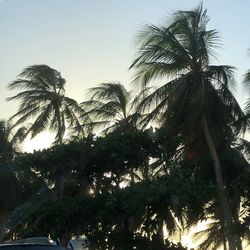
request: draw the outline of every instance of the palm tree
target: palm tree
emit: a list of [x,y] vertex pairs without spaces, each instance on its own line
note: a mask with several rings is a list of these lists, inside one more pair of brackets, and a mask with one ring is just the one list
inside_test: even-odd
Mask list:
[[226,193],[225,184],[223,180],[221,163],[218,155],[217,150],[222,140],[229,141],[237,135],[242,127],[239,121],[244,116],[239,105],[228,88],[229,84],[233,82],[233,67],[225,65],[216,66],[210,64],[211,59],[214,55],[214,50],[218,45],[218,33],[214,30],[207,30],[206,26],[209,20],[206,11],[201,5],[190,11],[178,11],[174,13],[169,23],[165,26],[161,26],[147,25],[143,31],[139,36],[139,44],[138,53],[130,68],[134,68],[136,71],[135,81],[140,81],[143,86],[147,86],[149,82],[156,81],[162,79],[166,82],[154,92],[143,100],[138,111],[143,110],[149,106],[152,112],[143,120],[147,123],[153,120],[161,121],[161,125],[170,128],[177,133],[181,133],[186,135],[186,143],[193,138],[199,137],[203,137],[213,162],[220,202],[220,206],[222,211],[225,231],[229,231],[228,235],[229,249],[235,249],[234,239],[230,230],[232,227],[232,215],[229,202]]
[[91,88],[88,93],[89,99],[88,101],[85,101],[80,104],[82,108],[86,111],[81,117],[89,116],[92,118],[92,122],[83,124],[83,126],[88,126],[92,128],[97,131],[103,129],[102,133],[113,131],[119,129],[126,129],[134,127],[135,129],[135,123],[137,116],[137,114],[133,112],[133,108],[138,99],[132,99],[132,93],[125,88],[120,82],[106,82],[108,83],[103,83],[96,87]]
[[10,118],[12,119],[18,118],[14,126],[16,126],[33,119],[33,121],[26,134],[26,135],[30,134],[32,138],[44,130],[49,129],[56,132],[56,144],[62,144],[67,126],[74,126],[79,124],[78,113],[82,111],[77,102],[70,98],[65,96],[65,80],[58,71],[46,65],[35,65],[25,68],[15,81],[10,84],[8,88],[20,90],[18,94],[7,99],[8,101],[13,100],[21,100],[18,112]]
[[12,128],[12,124],[9,122],[4,120],[0,120],[0,162],[4,162],[12,160],[16,154],[20,152],[19,144],[22,140],[26,132],[26,128],[24,127],[19,128],[15,133],[13,132]]
[[[128,131],[135,130],[138,122],[142,116],[135,112],[135,107],[140,101],[142,96],[141,93],[133,99],[132,92],[127,90],[122,83],[118,82],[107,82],[99,85],[99,86],[91,88],[88,92],[89,100],[84,102],[80,104],[84,111],[82,118],[86,121],[85,117],[91,117],[91,122],[89,123],[85,122],[82,127],[88,127],[88,130],[100,131],[100,129],[103,134],[115,131],[123,132]],[[131,182],[131,184],[135,184],[135,179],[136,177],[133,169],[131,169],[129,174]]]

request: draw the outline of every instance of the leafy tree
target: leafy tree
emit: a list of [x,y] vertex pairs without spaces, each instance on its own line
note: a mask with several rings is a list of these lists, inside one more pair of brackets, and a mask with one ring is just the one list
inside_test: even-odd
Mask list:
[[[72,226],[72,231],[77,235],[85,232],[91,240],[95,249],[101,249],[108,244],[110,249],[115,248],[121,249],[125,237],[129,239],[126,246],[135,246],[139,249],[147,249],[146,247],[157,249],[168,249],[166,241],[164,245],[163,225],[165,224],[170,235],[175,233],[178,228],[176,222],[176,217],[180,218],[188,210],[192,211],[194,217],[201,217],[202,206],[214,197],[214,187],[202,182],[197,178],[192,180],[193,173],[192,168],[180,167],[176,164],[168,163],[168,170],[161,176],[141,180],[130,187],[120,188],[123,177],[127,175],[131,169],[137,170],[148,161],[148,155],[152,158],[160,158],[163,163],[168,158],[167,153],[171,147],[170,143],[163,139],[164,131],[157,131],[158,136],[153,136],[150,131],[136,131],[125,133],[114,132],[102,137],[90,137],[65,145],[59,145],[43,151],[23,155],[16,160],[19,168],[32,168],[51,187],[57,175],[57,171],[61,171],[67,178],[64,195],[62,198],[53,202],[49,201],[37,208],[40,203],[36,204],[33,215],[22,214],[18,218],[17,211],[9,218],[21,222],[18,227],[9,227],[10,229],[14,228],[15,232],[23,236],[45,235],[49,233],[54,237],[61,226],[61,220]],[[179,248],[169,243],[169,247]],[[41,216],[37,218],[37,210]],[[197,187],[194,191],[193,185]]]
[[[91,241],[93,249],[102,249],[105,245],[109,249],[122,249],[125,237],[127,241],[127,248],[136,246],[139,250],[149,247],[156,249],[167,249],[167,242],[163,243],[162,229],[165,224],[170,235],[174,234],[179,230],[176,221],[176,217],[186,227],[191,221],[196,222],[205,218],[216,211],[217,207],[216,186],[212,183],[211,167],[212,161],[208,158],[194,164],[186,159],[186,150],[182,147],[175,153],[175,144],[179,145],[183,139],[181,135],[176,138],[170,136],[165,128],[156,130],[154,134],[149,130],[124,133],[116,132],[110,133],[103,137],[90,137],[65,145],[59,145],[43,151],[23,155],[16,160],[17,166],[21,169],[32,168],[50,187],[54,182],[59,170],[66,178],[64,195],[59,200],[45,199],[51,196],[46,193],[28,200],[21,208],[25,208],[35,200],[32,212],[18,215],[18,209],[9,217],[12,222],[17,221],[21,223],[14,226],[8,225],[10,232],[14,229],[19,236],[46,235],[56,236],[62,221],[71,226],[75,235],[85,233]],[[133,169],[136,174],[139,168],[148,162],[148,156],[161,162],[166,170],[159,176],[153,178],[143,179],[131,186],[127,186],[121,189],[120,185],[124,177]],[[233,165],[240,160],[232,153],[232,158],[228,159]],[[215,204],[210,211],[203,209],[210,203]],[[247,197],[244,193],[246,186],[240,191],[240,195]],[[204,173],[199,170],[200,164]],[[223,155],[223,165],[225,160]],[[39,210],[39,219],[37,216]],[[243,205],[247,208],[247,204]]]
[[21,169],[17,166],[15,161],[0,163],[0,218],[0,242],[7,237],[11,238],[16,229],[21,222],[19,219],[22,214],[22,220],[24,216],[29,217],[31,212],[37,209],[38,205],[44,203],[44,199],[48,199],[48,194],[44,195],[43,199],[37,199],[42,196],[41,194],[42,190],[44,190],[46,186],[46,182],[42,179],[30,168],[25,167]]
[[12,120],[17,118],[14,126],[20,125],[33,119],[34,120],[27,131],[26,135],[30,134],[32,138],[44,130],[49,129],[56,132],[56,137],[55,139],[57,144],[62,144],[67,126],[74,126],[79,124],[78,115],[81,109],[76,101],[70,98],[65,96],[65,80],[58,71],[46,65],[35,65],[25,68],[15,81],[9,84],[9,88],[20,90],[18,94],[7,99],[8,101],[13,100],[21,100],[18,112],[10,118]]
[[218,45],[218,33],[214,30],[207,30],[206,26],[209,20],[206,12],[201,5],[190,11],[179,11],[175,12],[167,25],[158,27],[153,25],[147,25],[143,32],[139,34],[139,43],[138,54],[131,67],[136,69],[136,76],[135,80],[140,80],[143,86],[146,86],[150,81],[155,80],[163,79],[168,82],[160,87],[154,92],[143,100],[140,109],[142,110],[151,105],[156,104],[149,115],[145,119],[146,123],[154,119],[158,119],[162,125],[171,129],[176,133],[182,133],[186,135],[186,143],[193,150],[201,145],[206,145],[210,153],[213,162],[223,218],[222,219],[225,223],[225,231],[229,231],[228,235],[229,249],[235,249],[235,242],[232,231],[232,213],[225,189],[225,183],[223,179],[221,163],[217,151],[221,142],[219,138],[231,138],[241,131],[242,125],[239,121],[244,116],[237,102],[231,93],[228,88],[229,83],[233,81],[233,67],[225,65],[210,65],[211,57],[214,56],[214,50]]
[[8,121],[0,120],[0,186],[0,228],[1,226],[0,235],[0,240],[1,242],[6,232],[5,227],[8,219],[7,219],[13,209],[21,204],[26,200],[28,196],[32,194],[37,188],[38,183],[41,184],[38,177],[35,173],[24,171],[19,170],[14,163],[14,159],[21,153],[19,146],[26,132],[26,127],[21,127],[14,133],[12,128],[12,124]]
[[[84,140],[66,145],[55,146],[50,149],[30,154],[24,154],[15,160],[15,164],[22,170],[31,170],[43,180],[46,182],[46,186],[51,187],[56,180],[59,173],[65,176],[65,189],[64,196],[72,196],[76,198],[84,195],[90,195],[89,190],[94,190],[94,196],[100,192],[110,192],[120,188],[118,187],[120,176],[130,167],[140,165],[148,155],[149,140],[144,142],[144,138],[143,134],[127,134],[122,137],[118,134],[110,134],[108,138],[102,138],[96,139],[92,137],[85,138]],[[17,209],[11,217],[13,222],[22,222],[23,224],[19,225],[22,231],[27,217],[23,218],[24,215],[28,217],[27,208],[23,213],[23,209]],[[39,208],[37,206],[41,202],[34,197],[37,203],[31,206],[36,208],[35,214]],[[16,227],[9,225],[9,231],[11,234],[11,229]],[[95,183],[98,178],[102,183]],[[34,184],[34,181],[30,181],[31,185]],[[132,143],[134,148],[129,147]],[[32,200],[27,201],[29,205]],[[20,213],[18,218],[18,210]],[[42,201],[44,200],[42,196]],[[38,219],[36,215],[36,220]]]
[[92,196],[81,196],[76,199],[69,196],[59,202],[49,203],[40,210],[44,218],[34,225],[33,221],[37,219],[34,212],[34,218],[26,222],[26,230],[20,229],[21,233],[36,235],[48,233],[55,235],[60,226],[57,221],[63,221],[72,227],[72,232],[77,235],[83,232],[87,235],[91,242],[91,249],[133,249],[134,246],[138,249],[168,249],[172,245],[173,249],[178,248],[172,244],[164,244],[162,232],[162,223],[165,221],[168,225],[168,229],[173,233],[175,229],[173,214],[167,212],[172,205],[171,193],[181,194],[185,188],[187,192],[185,194],[187,199],[181,200],[178,205],[180,209],[190,197],[194,193],[184,185],[182,191],[176,188],[180,183],[184,184],[188,184],[188,178],[178,178],[176,182],[171,181],[169,177],[165,177],[153,182],[143,182],[130,187],[113,191],[112,193],[106,192]]

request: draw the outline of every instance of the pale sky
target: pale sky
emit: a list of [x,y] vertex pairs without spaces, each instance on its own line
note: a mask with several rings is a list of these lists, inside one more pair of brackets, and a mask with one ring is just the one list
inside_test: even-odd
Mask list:
[[[0,43],[0,104],[1,108],[0,119],[9,117],[17,111],[18,102],[6,102],[5,99],[16,92],[7,90],[7,84],[14,80],[19,73],[27,66],[35,64],[46,64],[58,70],[67,81],[66,86],[66,95],[81,102],[87,88],[92,87],[102,82],[117,80],[129,85],[132,78],[132,72],[127,71],[135,52],[135,36],[145,23],[163,24],[169,14],[175,10],[186,10],[196,6],[200,1],[186,0],[61,0],[1,0],[0,5],[0,32],[1,36]],[[250,18],[250,1],[244,0],[206,0],[202,3],[207,10],[211,20],[208,27],[220,31],[223,49],[218,51],[219,55],[216,64],[229,64],[238,68],[236,78],[241,83],[242,76],[250,66],[250,59],[247,55],[250,47],[250,34],[249,30]],[[241,104],[245,101],[238,90],[237,97]]]

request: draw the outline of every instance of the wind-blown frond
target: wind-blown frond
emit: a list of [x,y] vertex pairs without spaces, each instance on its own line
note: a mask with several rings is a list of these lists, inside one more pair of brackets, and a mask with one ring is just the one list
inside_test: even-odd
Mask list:
[[[243,81],[244,87],[249,94],[250,92],[250,70],[249,70],[245,73]],[[249,97],[245,105],[245,112],[247,116],[247,120],[249,120],[250,108],[250,99]]]
[[221,227],[221,222],[217,221],[215,221],[208,224],[207,225],[207,229],[204,230],[196,233],[195,234],[194,236],[196,240],[197,239],[201,238],[203,235],[206,239],[199,245],[199,249],[204,250],[213,248],[214,249],[218,249],[221,245],[222,247],[224,240],[225,242],[225,236]]

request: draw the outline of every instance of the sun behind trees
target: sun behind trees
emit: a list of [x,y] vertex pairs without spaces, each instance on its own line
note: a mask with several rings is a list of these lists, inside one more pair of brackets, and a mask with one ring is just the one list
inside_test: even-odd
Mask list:
[[[234,67],[227,65],[212,65],[211,61],[218,46],[218,34],[216,30],[207,30],[207,24],[209,20],[206,10],[200,5],[191,11],[176,11],[163,26],[148,25],[139,33],[137,53],[130,68],[135,70],[134,84],[141,85],[141,95],[130,92],[119,82],[104,83],[89,90],[89,99],[78,105],[76,101],[65,96],[64,87],[65,81],[57,71],[45,65],[37,65],[26,68],[17,80],[10,84],[11,88],[22,90],[8,100],[21,99],[19,110],[11,119],[18,118],[15,125],[20,125],[33,118],[27,133],[34,136],[48,127],[56,131],[56,145],[47,150],[19,156],[13,163],[20,173],[36,173],[38,180],[34,179],[38,183],[31,198],[24,199],[22,205],[13,210],[1,224],[2,238],[10,239],[14,234],[18,237],[41,235],[50,235],[54,237],[60,229],[59,222],[64,221],[75,236],[86,234],[91,243],[89,249],[139,249],[144,250],[185,249],[181,244],[181,238],[187,229],[201,221],[208,221],[210,224],[204,232],[199,249],[216,249],[222,246],[226,249],[243,249],[243,240],[249,240],[249,216],[250,212],[249,181],[250,170],[249,163],[250,143],[240,137],[248,127],[248,120],[229,88],[233,81]],[[64,143],[63,139],[66,128],[75,132],[71,142]],[[59,184],[64,186],[59,197],[55,195]],[[27,204],[32,204],[33,210],[27,210]],[[153,88],[147,87],[152,83],[158,84]],[[249,82],[248,73],[244,82]],[[62,181],[58,183],[58,177],[63,177]],[[196,239],[202,234],[198,232]],[[92,135],[93,131],[99,135]]]

